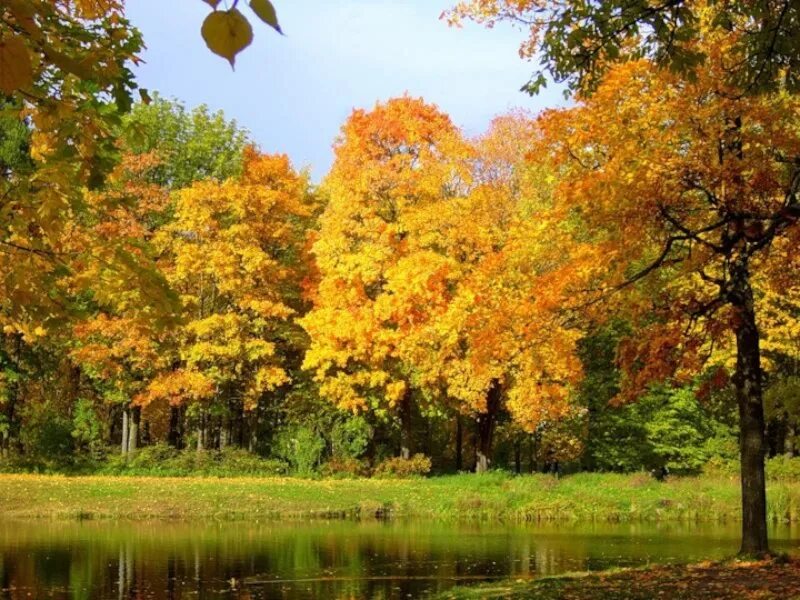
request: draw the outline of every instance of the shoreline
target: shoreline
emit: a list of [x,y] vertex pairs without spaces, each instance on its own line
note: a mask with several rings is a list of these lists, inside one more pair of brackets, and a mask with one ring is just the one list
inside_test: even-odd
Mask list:
[[[662,483],[640,474],[631,475],[582,473],[556,479],[548,475],[513,476],[501,473],[482,475],[468,474],[409,479],[305,479],[285,477],[236,477],[232,478],[30,475],[12,474],[0,475],[0,517],[18,519],[42,518],[59,519],[192,520],[425,518],[445,521],[476,520],[507,522],[642,522],[676,521],[719,522],[738,521],[740,512],[738,479],[702,476],[674,478]],[[800,522],[800,482],[770,482],[768,496],[769,518],[776,522]]]

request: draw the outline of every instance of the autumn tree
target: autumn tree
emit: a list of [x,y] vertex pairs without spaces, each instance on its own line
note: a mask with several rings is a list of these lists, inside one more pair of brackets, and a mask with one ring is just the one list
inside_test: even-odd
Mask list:
[[623,346],[620,358],[625,368],[622,393],[634,395],[649,382],[671,376],[681,380],[697,372],[715,345],[734,339],[736,358],[734,381],[740,417],[742,470],[743,554],[768,553],[764,472],[764,423],[759,319],[754,281],[776,269],[791,280],[797,276],[792,262],[781,261],[779,248],[796,243],[798,215],[797,193],[800,182],[800,144],[797,100],[783,91],[751,97],[729,83],[727,64],[743,58],[740,35],[711,28],[695,49],[708,57],[692,82],[647,60],[632,61],[611,69],[603,83],[574,109],[550,112],[542,119],[547,148],[563,171],[554,214],[555,219],[579,218],[597,250],[595,269],[575,269],[591,292],[582,300],[596,318],[611,303],[636,322],[636,337]]
[[320,221],[319,238],[312,247],[320,277],[313,310],[300,321],[312,340],[304,363],[320,383],[320,393],[342,408],[358,411],[392,412],[401,421],[401,456],[410,456],[410,428],[414,394],[413,365],[404,361],[399,349],[407,327],[426,312],[435,309],[445,299],[448,282],[448,258],[426,249],[431,217],[442,202],[462,194],[468,171],[465,159],[470,150],[451,120],[435,107],[415,98],[403,97],[379,104],[371,111],[355,110],[345,124],[335,146],[335,162],[324,184],[329,201]]
[[252,148],[246,151],[242,176],[236,180],[198,182],[179,193],[174,211],[174,220],[160,230],[154,243],[163,250],[160,267],[181,299],[183,323],[174,336],[173,344],[161,347],[169,364],[134,401],[143,407],[156,400],[193,405],[199,410],[198,447],[206,445],[211,416],[207,411],[211,407],[221,410],[220,443],[223,447],[229,439],[231,411],[238,407],[250,412],[264,394],[290,381],[287,354],[303,340],[292,319],[301,307],[300,286],[305,272],[303,267],[306,219],[313,213],[305,176],[296,173],[284,155],[262,155]]
[[537,213],[549,205],[545,172],[524,160],[537,138],[536,123],[526,114],[514,114],[495,119],[489,132],[474,142],[470,160],[470,185],[465,194],[440,201],[426,213],[423,242],[403,257],[405,277],[396,277],[391,283],[396,307],[408,309],[393,316],[402,335],[397,349],[405,364],[411,365],[416,386],[459,412],[475,416],[477,429],[476,470],[485,472],[491,463],[494,433],[500,413],[507,410],[518,427],[531,433],[546,421],[555,421],[570,413],[570,385],[575,382],[577,371],[573,348],[578,332],[569,328],[553,306],[562,289],[558,272],[565,255],[552,253],[554,233],[545,231],[537,220]]

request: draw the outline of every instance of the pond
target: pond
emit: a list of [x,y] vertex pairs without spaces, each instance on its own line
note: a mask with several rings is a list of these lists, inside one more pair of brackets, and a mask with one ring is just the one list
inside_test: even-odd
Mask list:
[[[189,524],[185,523],[0,521],[0,598],[101,598],[105,599],[140,598],[168,599],[179,598],[415,598],[461,585],[508,577],[527,578],[580,570],[726,557],[737,550],[738,525],[636,524],[605,524],[518,526],[391,521],[387,522],[358,522],[338,521]],[[772,528],[773,549],[800,553],[800,526],[780,525]]]

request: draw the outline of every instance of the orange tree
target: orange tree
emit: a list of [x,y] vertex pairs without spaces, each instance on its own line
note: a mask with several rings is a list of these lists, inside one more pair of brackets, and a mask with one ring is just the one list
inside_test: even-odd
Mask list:
[[399,349],[407,330],[446,301],[450,266],[446,257],[429,249],[431,217],[441,203],[464,193],[469,147],[446,115],[424,101],[403,96],[378,105],[371,111],[355,110],[345,124],[335,148],[336,160],[323,186],[330,199],[320,221],[319,238],[312,247],[320,277],[313,310],[300,321],[312,339],[304,363],[320,383],[321,394],[342,408],[396,414],[401,420],[401,455],[409,456],[411,411],[414,398],[413,365],[405,362]]
[[743,525],[742,554],[768,553],[764,468],[764,422],[759,321],[754,280],[779,273],[785,279],[796,281],[796,265],[779,249],[796,244],[800,177],[800,103],[784,90],[757,96],[742,95],[740,88],[729,83],[727,65],[743,58],[738,36],[711,28],[695,49],[709,58],[692,81],[659,69],[649,60],[632,61],[612,69],[594,93],[573,109],[551,112],[542,118],[545,146],[561,171],[552,218],[581,222],[583,239],[591,238],[596,254],[595,269],[576,268],[574,276],[585,279],[589,294],[582,306],[596,317],[610,308],[624,311],[637,325],[637,337],[623,346],[620,358],[625,371],[623,394],[633,395],[650,381],[695,373],[717,345],[735,339],[736,367],[733,379],[740,416]]
[[543,169],[525,164],[525,157],[536,142],[536,123],[524,114],[514,114],[495,119],[489,132],[474,142],[471,158],[471,186],[467,193],[435,203],[425,214],[420,245],[409,250],[391,280],[396,328],[401,334],[397,349],[405,364],[412,366],[415,385],[448,406],[477,418],[476,470],[487,470],[491,460],[494,432],[501,410],[506,409],[518,427],[531,433],[544,422],[560,419],[571,411],[570,388],[579,374],[573,351],[578,331],[569,328],[553,302],[559,300],[569,279],[559,274],[566,261],[559,244],[553,242],[559,233],[547,230],[536,217],[548,206],[548,180]]

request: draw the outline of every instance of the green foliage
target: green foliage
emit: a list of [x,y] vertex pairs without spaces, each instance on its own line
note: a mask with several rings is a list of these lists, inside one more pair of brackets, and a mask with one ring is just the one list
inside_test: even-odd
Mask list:
[[165,444],[160,443],[139,449],[131,456],[127,458],[117,454],[110,457],[105,465],[100,468],[102,473],[112,475],[147,476],[167,476],[171,477],[190,476],[225,477],[248,476],[272,476],[284,474],[288,466],[282,461],[271,459],[265,459],[241,449],[227,448],[221,451],[203,451],[189,450],[179,451]]
[[98,458],[102,456],[104,448],[102,437],[102,423],[98,415],[92,402],[81,397],[76,403],[72,420],[73,428],[71,434],[75,441],[77,449],[87,452],[94,458]]
[[156,96],[150,104],[136,104],[131,112],[125,119],[125,141],[129,150],[135,154],[154,152],[162,162],[149,173],[150,182],[172,189],[184,188],[196,181],[211,179],[223,180],[241,174],[243,149],[252,144],[248,132],[240,127],[236,122],[227,120],[222,111],[212,112],[204,105],[189,110],[181,103]]
[[695,472],[700,470],[707,460],[705,441],[710,437],[713,430],[713,424],[698,402],[694,389],[690,388],[671,389],[664,387],[660,387],[647,394],[638,404],[638,412],[644,419],[644,427],[646,444],[645,452],[649,459],[647,466],[652,468],[665,467],[672,472]]
[[280,432],[275,441],[274,455],[289,464],[292,473],[304,477],[312,476],[318,468],[325,446],[325,441],[315,430],[307,426],[298,425]]
[[403,478],[426,475],[430,472],[432,465],[430,458],[422,454],[416,454],[408,459],[397,457],[389,458],[378,464],[374,470],[374,476],[380,478]]
[[20,439],[26,460],[35,468],[41,470],[53,470],[71,464],[74,442],[72,434],[73,425],[69,417],[48,401],[40,405],[30,405],[26,407],[24,416],[27,426],[20,431]]
[[333,427],[330,434],[330,442],[332,450],[332,454],[335,459],[358,459],[363,455],[367,448],[373,433],[372,428],[364,417],[356,415],[346,418],[342,421],[337,422]]

